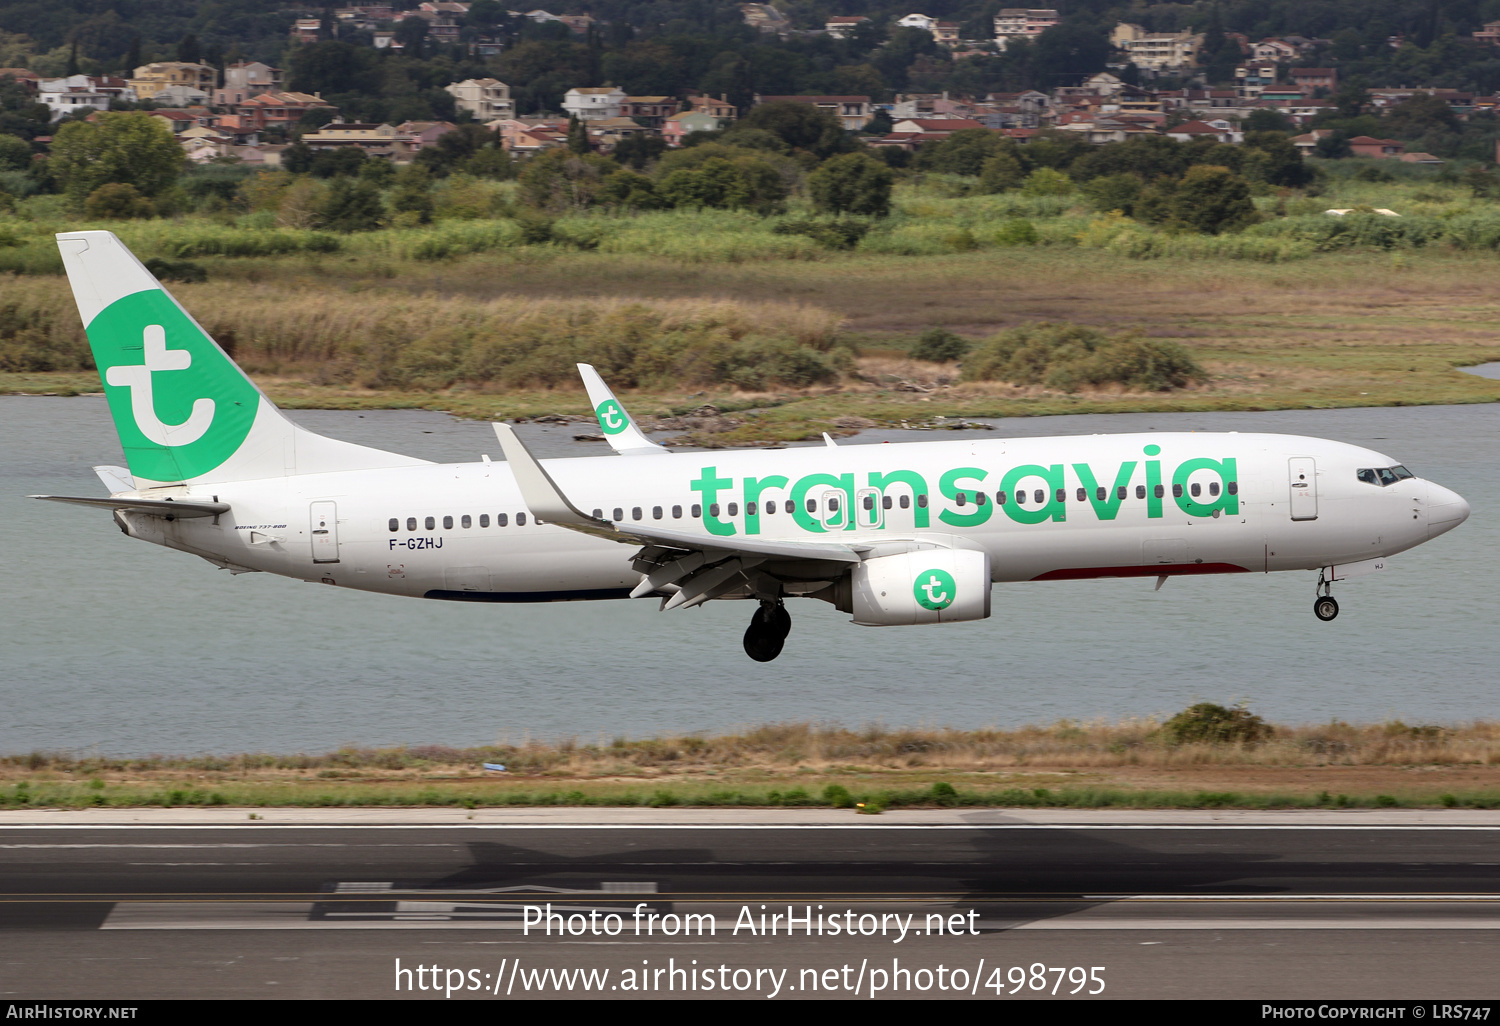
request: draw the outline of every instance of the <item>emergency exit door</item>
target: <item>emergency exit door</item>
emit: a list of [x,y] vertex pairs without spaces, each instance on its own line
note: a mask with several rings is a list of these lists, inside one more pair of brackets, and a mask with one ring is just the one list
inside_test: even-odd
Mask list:
[[337,530],[336,503],[330,500],[311,503],[311,539],[312,559],[315,564],[339,562]]
[[1291,520],[1296,521],[1308,521],[1318,519],[1318,503],[1315,461],[1311,458],[1298,457],[1289,459],[1289,479]]

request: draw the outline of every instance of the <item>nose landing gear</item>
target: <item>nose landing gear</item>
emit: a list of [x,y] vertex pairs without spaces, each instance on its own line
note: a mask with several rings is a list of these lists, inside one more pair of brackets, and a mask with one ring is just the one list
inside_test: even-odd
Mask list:
[[744,635],[743,643],[746,654],[752,659],[759,662],[770,662],[781,654],[785,640],[791,630],[791,619],[782,601],[778,599],[762,599]]
[[1326,571],[1320,571],[1320,575],[1317,588],[1318,593],[1314,603],[1314,614],[1320,620],[1326,622],[1334,620],[1339,614],[1339,603],[1331,596],[1331,583],[1326,578]]

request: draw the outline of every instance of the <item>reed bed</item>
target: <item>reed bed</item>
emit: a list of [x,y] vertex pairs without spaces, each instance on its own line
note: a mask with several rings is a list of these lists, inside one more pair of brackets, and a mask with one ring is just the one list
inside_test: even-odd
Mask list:
[[[838,315],[802,304],[701,299],[531,299],[512,297],[483,301],[401,291],[334,291],[239,282],[173,286],[184,305],[250,374],[302,374],[316,383],[402,389],[576,387],[575,362],[592,362],[623,387],[726,383],[750,389],[773,385],[803,386],[833,379],[852,364],[852,355],[838,347]],[[15,279],[0,297],[0,371],[82,371],[92,364],[69,292],[47,280]]]

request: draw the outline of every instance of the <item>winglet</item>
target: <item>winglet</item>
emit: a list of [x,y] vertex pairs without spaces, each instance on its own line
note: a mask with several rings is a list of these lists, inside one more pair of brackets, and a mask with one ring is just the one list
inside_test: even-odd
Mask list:
[[496,422],[492,426],[527,507],[534,517],[542,521],[589,532],[597,532],[613,537],[616,532],[611,522],[586,515],[577,509],[565,495],[508,424]]
[[625,455],[669,454],[669,450],[653,442],[642,433],[595,369],[590,364],[578,363],[578,368],[605,439],[618,454]]

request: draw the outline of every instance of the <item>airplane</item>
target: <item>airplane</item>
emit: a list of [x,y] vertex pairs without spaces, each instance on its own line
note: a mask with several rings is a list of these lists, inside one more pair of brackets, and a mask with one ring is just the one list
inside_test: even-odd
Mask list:
[[234,574],[259,571],[345,588],[432,599],[501,603],[651,597],[667,612],[735,598],[756,604],[742,643],[749,658],[766,663],[780,655],[791,626],[788,598],[822,599],[867,627],[975,621],[990,616],[992,584],[1120,577],[1155,578],[1157,590],[1172,576],[1318,570],[1313,613],[1325,622],[1338,616],[1333,583],[1384,569],[1388,558],[1456,528],[1471,512],[1465,499],[1375,451],[1336,441],[1279,434],[1190,432],[835,445],[711,452],[672,452],[648,438],[591,366],[578,367],[612,455],[539,461],[508,423],[493,424],[504,460],[440,464],[320,436],[289,421],[112,232],[83,230],[56,236],[128,466],[95,468],[109,498],[44,495],[34,497],[109,510],[125,535],[201,557]]

